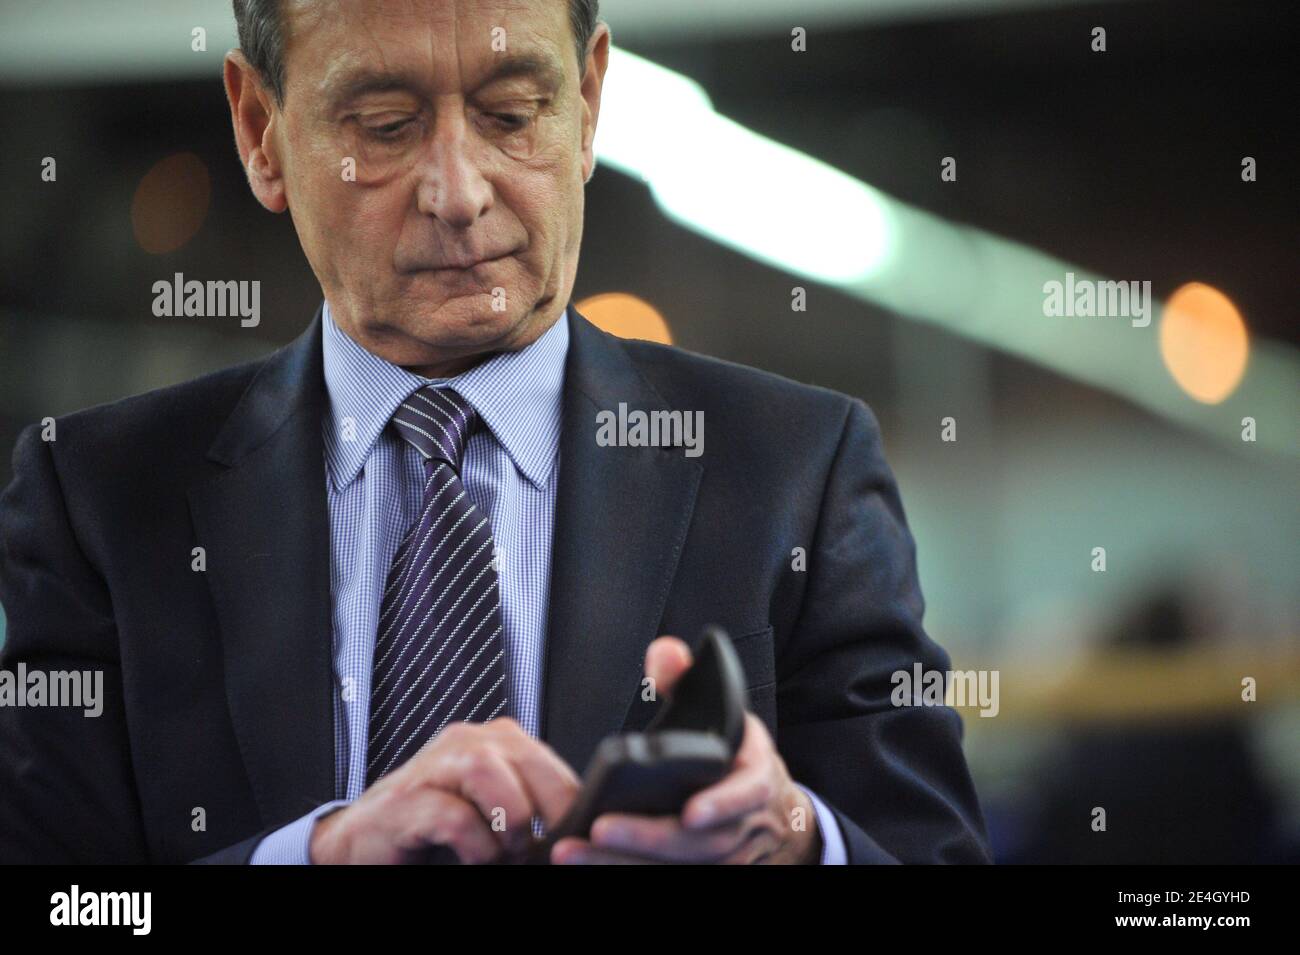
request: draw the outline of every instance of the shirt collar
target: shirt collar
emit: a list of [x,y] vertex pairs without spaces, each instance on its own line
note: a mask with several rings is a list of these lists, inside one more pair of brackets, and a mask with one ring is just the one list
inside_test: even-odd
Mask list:
[[564,375],[569,339],[567,310],[538,340],[518,351],[500,353],[455,377],[439,379],[423,378],[368,351],[335,325],[326,301],[322,319],[323,365],[330,406],[322,423],[327,465],[334,488],[339,491],[355,480],[395,411],[415,390],[433,383],[453,388],[471,403],[486,427],[505,450],[518,471],[536,488],[544,487],[551,475],[559,444]]

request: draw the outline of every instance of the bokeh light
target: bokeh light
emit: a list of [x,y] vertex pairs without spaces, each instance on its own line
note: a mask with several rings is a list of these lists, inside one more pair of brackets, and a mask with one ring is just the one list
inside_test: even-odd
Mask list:
[[143,177],[134,195],[131,212],[132,224],[136,240],[142,249],[153,254],[164,254],[181,248],[196,234],[206,217],[210,201],[210,179],[206,166],[198,156],[188,151],[166,157],[155,164]]
[[577,310],[602,330],[623,338],[644,340],[665,344],[672,344],[671,332],[665,319],[652,305],[631,294],[615,292],[588,297],[577,304]]
[[1182,286],[1171,295],[1165,306],[1160,327],[1160,347],[1163,360],[1173,378],[1191,397],[1203,403],[1216,404],[1227,398],[1242,380],[1248,360],[1249,342],[1245,324],[1237,308],[1223,293],[1208,285],[1194,282]]

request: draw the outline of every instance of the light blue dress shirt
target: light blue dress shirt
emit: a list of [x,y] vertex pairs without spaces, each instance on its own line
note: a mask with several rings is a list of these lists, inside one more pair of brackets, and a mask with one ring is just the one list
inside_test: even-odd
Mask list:
[[[250,860],[255,864],[305,864],[315,819],[358,798],[364,788],[372,656],[381,595],[400,538],[419,513],[424,468],[418,452],[386,427],[393,413],[412,392],[433,382],[454,388],[472,404],[484,425],[466,443],[461,475],[470,499],[490,520],[497,557],[511,716],[534,738],[538,735],[556,495],[565,362],[570,338],[567,313],[530,346],[514,353],[501,353],[451,379],[426,379],[368,352],[336,326],[326,303],[322,320],[323,366],[330,405],[322,423],[325,454],[324,467],[331,534],[331,581],[334,676],[335,799],[269,835],[259,844]],[[842,864],[846,858],[842,836],[831,812],[810,792],[823,838],[822,864]]]

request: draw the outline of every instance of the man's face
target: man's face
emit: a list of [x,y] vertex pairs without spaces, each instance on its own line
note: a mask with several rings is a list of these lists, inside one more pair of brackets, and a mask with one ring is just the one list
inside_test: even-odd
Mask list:
[[490,351],[527,346],[558,318],[571,293],[581,240],[584,199],[608,41],[603,26],[596,37],[595,67],[580,77],[566,0],[285,0],[284,15],[286,82],[283,110],[271,108],[264,130],[248,139],[266,152],[263,172],[250,171],[254,189],[269,208],[289,208],[304,251],[329,301],[336,321],[362,345],[398,364],[434,373],[452,373]]

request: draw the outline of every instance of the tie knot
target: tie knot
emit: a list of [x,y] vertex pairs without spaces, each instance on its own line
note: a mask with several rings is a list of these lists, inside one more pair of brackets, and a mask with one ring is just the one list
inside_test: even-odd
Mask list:
[[459,473],[465,444],[478,419],[473,407],[463,396],[451,389],[430,385],[412,393],[393,415],[392,422],[397,432],[426,458],[445,461]]

